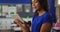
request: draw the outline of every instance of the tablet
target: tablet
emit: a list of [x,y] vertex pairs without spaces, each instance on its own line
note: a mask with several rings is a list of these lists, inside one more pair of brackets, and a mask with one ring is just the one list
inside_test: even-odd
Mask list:
[[19,19],[21,23],[24,23],[24,20],[17,14],[11,14],[11,17],[14,19]]

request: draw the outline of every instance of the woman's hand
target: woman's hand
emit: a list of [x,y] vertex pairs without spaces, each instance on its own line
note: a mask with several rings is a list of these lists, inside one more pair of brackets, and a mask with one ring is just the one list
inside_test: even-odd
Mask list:
[[18,24],[20,28],[21,27],[23,31],[24,32],[29,32],[29,27],[26,23],[22,23],[19,19],[15,19],[15,21],[17,24],[17,26]]

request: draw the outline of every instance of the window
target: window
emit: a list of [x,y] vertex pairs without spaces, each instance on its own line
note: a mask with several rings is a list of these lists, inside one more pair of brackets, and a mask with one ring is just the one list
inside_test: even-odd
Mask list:
[[24,9],[26,13],[30,13],[31,9],[31,5],[29,4],[25,4],[24,7]]
[[2,5],[0,5],[0,17],[2,14]]
[[23,6],[22,8],[23,4],[18,4],[16,5],[17,9],[17,12],[23,12]]
[[17,9],[16,6],[16,4],[12,4],[8,5],[8,11],[9,9],[8,14],[15,14]]

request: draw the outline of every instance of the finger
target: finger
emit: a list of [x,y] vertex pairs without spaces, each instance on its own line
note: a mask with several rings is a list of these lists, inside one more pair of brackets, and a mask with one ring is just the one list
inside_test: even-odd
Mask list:
[[19,24],[19,27],[25,28],[26,26],[25,22],[23,25],[17,18],[15,21],[17,24],[18,26]]
[[22,27],[23,25],[23,24],[19,22],[15,22],[18,23],[16,24]]
[[21,23],[16,19],[14,22],[18,25]]
[[14,20],[17,22],[19,22],[23,24],[22,21],[21,21],[18,19]]

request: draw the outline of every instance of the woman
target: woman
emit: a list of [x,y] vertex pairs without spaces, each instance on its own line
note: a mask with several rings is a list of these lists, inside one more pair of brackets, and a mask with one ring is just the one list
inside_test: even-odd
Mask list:
[[[48,12],[48,5],[47,0],[32,0],[32,6],[35,11],[32,21],[31,30],[33,32],[50,32],[51,26],[52,28],[52,23],[50,14]],[[22,27],[23,31],[24,32],[29,32],[29,26],[28,28],[27,24],[23,23],[23,24],[20,22],[19,21],[21,20],[17,19],[15,21],[18,25]]]

